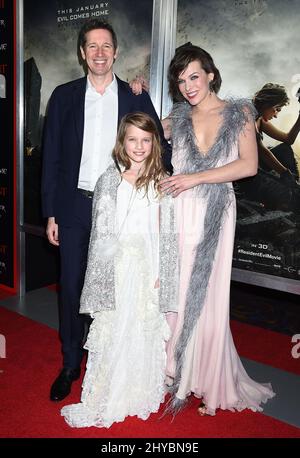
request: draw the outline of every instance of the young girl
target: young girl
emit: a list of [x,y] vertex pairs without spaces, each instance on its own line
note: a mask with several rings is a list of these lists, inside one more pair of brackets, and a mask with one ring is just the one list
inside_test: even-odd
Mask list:
[[123,421],[125,417],[135,415],[144,420],[153,412],[157,412],[165,396],[164,384],[166,361],[165,343],[170,335],[164,312],[175,311],[177,301],[176,280],[177,266],[176,249],[177,239],[173,228],[174,216],[171,196],[160,197],[158,185],[164,174],[161,161],[161,151],[158,132],[154,121],[143,112],[125,115],[121,122],[113,155],[115,161],[98,180],[94,191],[92,228],[89,250],[88,263],[82,295],[80,313],[89,313],[94,318],[84,347],[89,350],[87,366],[80,403],[63,407],[61,413],[69,425],[75,427],[109,427],[115,422]]

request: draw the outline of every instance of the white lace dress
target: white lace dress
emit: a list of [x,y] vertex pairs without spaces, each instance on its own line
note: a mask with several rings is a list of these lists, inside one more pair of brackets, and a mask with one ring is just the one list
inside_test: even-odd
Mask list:
[[[116,310],[103,311],[95,313],[90,329],[85,347],[89,351],[86,371],[80,403],[64,406],[60,412],[71,427],[109,427],[115,422],[121,422],[128,416],[136,415],[145,421],[152,412],[157,412],[165,396],[164,384],[166,361],[165,343],[169,336],[169,330],[164,314],[159,312],[158,303],[158,290],[153,288],[158,275],[159,217],[159,205],[152,188],[149,191],[149,199],[142,191],[136,193],[131,184],[123,180],[118,188],[117,203],[117,221],[120,228],[123,224],[120,238],[121,246],[115,259]],[[123,225],[128,208],[130,202],[130,211]]]

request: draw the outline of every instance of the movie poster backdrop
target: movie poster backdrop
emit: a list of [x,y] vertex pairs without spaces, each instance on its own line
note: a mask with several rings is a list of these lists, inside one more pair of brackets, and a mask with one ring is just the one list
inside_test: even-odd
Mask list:
[[40,193],[41,163],[41,141],[45,112],[50,95],[57,85],[82,77],[84,74],[77,57],[77,38],[79,30],[84,21],[90,18],[101,18],[110,22],[115,29],[118,39],[119,53],[113,69],[119,77],[125,80],[129,80],[140,74],[146,76],[149,81],[153,0],[140,0],[136,2],[131,2],[120,0],[97,1],[85,0],[49,0],[41,3],[34,0],[24,0],[24,9],[25,111],[25,147],[24,170],[24,222],[31,225],[43,226],[44,222],[41,214]]
[[[51,92],[57,85],[82,76],[83,72],[77,61],[76,50],[77,33],[84,19],[91,17],[102,17],[112,22],[119,39],[120,54],[115,64],[115,71],[122,79],[129,79],[139,73],[149,77],[153,1],[143,0],[134,3],[115,0],[104,2],[92,2],[84,0],[68,0],[40,2],[25,0],[24,5],[25,83],[26,115],[25,130],[25,223],[43,225],[40,209],[40,197],[41,135],[46,106]],[[178,0],[177,46],[189,41],[199,45],[211,53],[222,76],[221,97],[245,97],[250,99],[266,83],[271,82],[284,85],[290,99],[289,105],[283,108],[277,119],[271,121],[274,126],[286,132],[290,130],[299,113],[299,103],[296,94],[300,84],[299,26],[300,14],[299,0],[242,0]],[[271,185],[271,201],[266,204],[263,193],[259,194],[255,181],[247,185],[248,192],[241,188],[236,191],[238,212],[233,266],[241,269],[300,280],[300,200],[298,186],[283,189],[285,184],[274,171],[268,171],[260,174],[260,179]],[[297,166],[300,160],[300,134],[292,146],[292,153]],[[284,200],[283,196],[292,194],[293,206],[278,206],[278,202]],[[262,142],[268,147],[273,148],[279,144],[265,134]]]
[[[300,13],[300,2],[296,0],[247,0],[243,1],[227,0],[178,0],[177,47],[189,41],[202,47],[212,55],[222,77],[221,97],[245,97],[250,99],[267,82],[277,83],[285,87],[291,102],[281,110],[277,118],[270,121],[274,126],[283,131],[288,132],[296,121],[300,107],[297,92],[300,85],[300,37],[299,33]],[[276,172],[269,170],[259,170],[258,177],[235,184],[238,211],[233,263],[233,267],[276,276],[300,280],[300,192],[298,183],[285,182]],[[290,167],[296,176],[300,159],[300,134],[290,149],[264,134],[262,142],[269,148],[283,149],[283,157],[292,156],[292,162]]]

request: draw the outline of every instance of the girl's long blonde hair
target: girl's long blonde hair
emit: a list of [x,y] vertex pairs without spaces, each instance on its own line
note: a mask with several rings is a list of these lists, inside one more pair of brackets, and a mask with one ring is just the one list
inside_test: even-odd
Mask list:
[[135,185],[137,190],[144,188],[147,195],[150,182],[153,180],[154,188],[159,195],[160,193],[159,186],[159,182],[166,174],[162,162],[162,146],[161,148],[159,133],[155,122],[148,114],[140,112],[136,112],[125,115],[122,119],[119,127],[115,146],[112,154],[115,162],[121,174],[119,165],[123,166],[126,170],[130,169],[131,163],[124,146],[124,142],[128,126],[132,125],[148,133],[152,133],[152,150],[150,155],[146,159],[142,174],[137,179]]

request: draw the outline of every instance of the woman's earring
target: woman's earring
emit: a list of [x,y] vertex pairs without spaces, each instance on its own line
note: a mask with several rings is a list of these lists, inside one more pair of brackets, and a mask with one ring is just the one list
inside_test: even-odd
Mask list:
[[213,85],[213,81],[209,81],[209,89],[210,93],[213,93],[214,92]]

